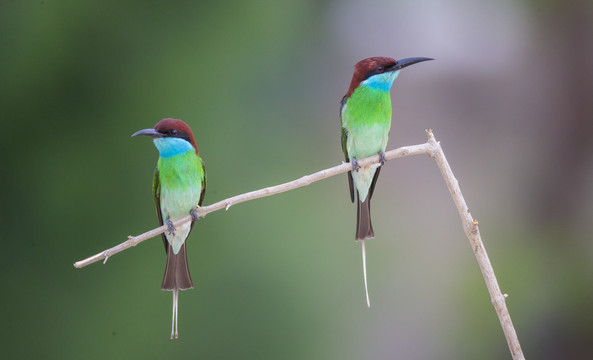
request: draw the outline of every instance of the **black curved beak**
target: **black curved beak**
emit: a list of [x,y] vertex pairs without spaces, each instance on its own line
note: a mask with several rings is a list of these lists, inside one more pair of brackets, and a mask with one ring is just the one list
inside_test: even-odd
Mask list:
[[154,129],[142,129],[144,130],[140,130],[131,135],[131,137],[142,135],[147,136],[149,136],[153,138],[157,138],[162,137],[162,134],[157,131]]
[[425,61],[433,60],[435,60],[431,58],[419,57],[415,57],[411,58],[408,58],[397,60],[395,65],[392,66],[386,69],[388,71],[396,71],[417,63]]

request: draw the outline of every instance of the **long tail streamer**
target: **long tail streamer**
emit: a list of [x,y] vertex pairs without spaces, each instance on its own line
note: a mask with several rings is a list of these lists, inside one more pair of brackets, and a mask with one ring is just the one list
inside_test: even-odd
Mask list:
[[370,308],[370,302],[369,298],[367,280],[366,261],[365,240],[362,240],[362,251],[363,271],[364,281],[365,291],[366,297],[367,307]]
[[173,307],[172,322],[171,339],[177,339],[178,337],[178,289],[174,289],[173,292]]

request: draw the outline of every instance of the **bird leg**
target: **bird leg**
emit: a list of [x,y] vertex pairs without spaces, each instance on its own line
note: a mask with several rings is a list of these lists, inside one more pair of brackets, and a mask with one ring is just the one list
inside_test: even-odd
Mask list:
[[386,157],[384,151],[379,151],[378,156],[379,154],[379,160],[382,167],[384,165],[386,161]]
[[359,164],[358,163],[357,159],[354,157],[352,158],[351,159],[352,171],[354,171],[359,172],[357,171],[361,168]]
[[195,208],[191,210],[190,213],[192,219],[192,223],[195,223],[198,219],[199,221],[199,216]]
[[167,218],[165,222],[167,226],[168,230],[170,233],[170,234],[174,236],[175,234],[175,230],[176,230],[174,226],[172,220],[171,222],[170,218]]

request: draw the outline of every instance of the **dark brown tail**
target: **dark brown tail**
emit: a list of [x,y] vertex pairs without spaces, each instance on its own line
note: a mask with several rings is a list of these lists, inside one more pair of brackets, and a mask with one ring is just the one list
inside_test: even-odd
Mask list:
[[171,245],[168,245],[167,254],[167,259],[164,277],[161,287],[162,290],[172,290],[179,289],[184,290],[193,288],[193,284],[189,270],[187,261],[186,244],[184,243],[181,247],[178,254],[174,254]]
[[370,209],[370,196],[367,196],[367,198],[363,203],[358,198],[357,214],[357,218],[356,241],[374,238],[374,232],[372,227]]

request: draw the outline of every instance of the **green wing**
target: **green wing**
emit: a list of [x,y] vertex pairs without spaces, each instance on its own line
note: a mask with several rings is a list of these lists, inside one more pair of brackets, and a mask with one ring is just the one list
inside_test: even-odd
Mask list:
[[[201,206],[202,203],[204,198],[206,185],[206,170],[205,165],[203,161],[199,156],[198,154],[198,158],[202,167],[203,172],[203,176],[201,179],[201,188],[200,197],[198,202],[198,206]],[[190,230],[188,234],[188,238],[191,233],[195,224],[192,220]],[[164,245],[167,246],[167,244]]]
[[[160,203],[160,197],[161,189],[159,179],[159,175],[158,168],[155,168],[153,179],[153,187],[152,185],[153,198],[159,222],[159,226],[162,226],[164,222],[163,222]],[[166,253],[168,249],[168,243],[164,233],[161,234],[164,244]]]
[[204,198],[207,182],[206,168],[205,165],[204,161],[203,161],[200,156],[199,159],[200,160],[203,172],[203,176],[201,180],[201,190],[200,197],[198,205],[201,206],[202,203]]
[[[348,154],[347,148],[346,144],[347,144],[348,131],[341,125],[341,143],[346,163],[350,161]],[[349,186],[351,201],[354,202],[354,188],[352,176],[351,171],[347,172]],[[347,97],[344,97],[341,102],[340,111],[340,121],[342,121],[342,111],[346,102]]]

